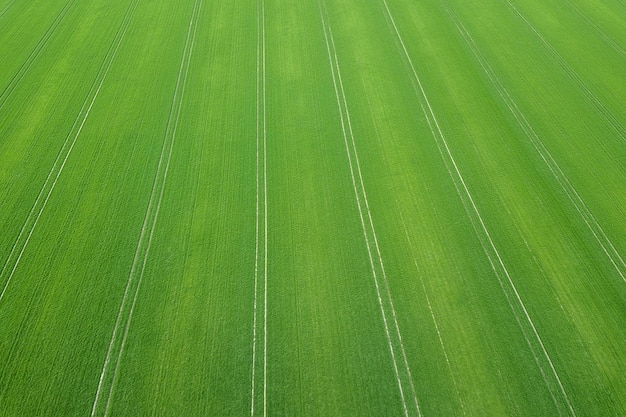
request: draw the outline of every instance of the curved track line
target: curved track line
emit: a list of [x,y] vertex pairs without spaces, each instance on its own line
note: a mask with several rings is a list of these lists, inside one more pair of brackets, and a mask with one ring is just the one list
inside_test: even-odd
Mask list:
[[[344,139],[344,143],[347,153],[353,187],[369,258],[386,335],[392,359],[405,416],[409,415],[405,394],[399,370],[398,363],[389,328],[389,323],[383,302],[372,249],[372,244],[367,230],[364,212],[367,216],[371,234],[383,280],[397,338],[400,351],[410,387],[413,400],[417,414],[421,417],[421,412],[400,331],[379,246],[366,194],[352,128],[350,116],[344,89],[332,30],[324,17],[324,12],[328,16],[325,3],[320,2],[320,14],[322,22],[336,98],[338,105]],[[348,141],[348,134],[351,139],[352,148],[351,150]],[[362,193],[363,207],[359,193],[359,187]],[[360,188],[356,183],[357,175]]]
[[[429,125],[431,131],[459,196],[473,225],[478,238],[497,278],[509,305],[534,356],[541,373],[545,376],[543,369],[539,363],[530,340],[514,306],[510,299],[509,291],[512,291],[519,307],[522,311],[527,324],[531,329],[535,339],[539,345],[543,355],[547,361],[554,377],[558,384],[564,399],[572,415],[576,415],[559,376],[532,319],[529,314],[525,305],[495,244],[480,212],[454,158],[427,96],[417,72],[393,17],[391,13],[386,0],[382,0],[387,16],[401,48],[414,80],[413,85],[417,96],[422,98],[420,105]],[[501,272],[505,275],[506,281],[502,281]],[[509,284],[509,290],[505,289],[505,282]],[[549,385],[546,380],[549,392],[553,395]]]
[[[198,18],[202,4],[202,0],[196,0],[188,28],[185,43],[166,131],[149,201],[130,272],[115,323],[92,406],[91,417],[95,416],[100,408],[100,397],[104,386],[105,380],[110,382],[106,403],[103,413],[105,417],[109,415],[121,360],[124,350],[138,296],[145,270],[152,241],[163,197],[182,106],[184,95],[198,24]],[[113,354],[114,347],[120,344],[114,362],[113,375],[110,375],[109,367]],[[128,312],[125,317],[123,313],[127,308],[127,300],[132,290],[132,301]],[[122,337],[118,343],[118,333],[122,325],[122,321],[125,321]]]

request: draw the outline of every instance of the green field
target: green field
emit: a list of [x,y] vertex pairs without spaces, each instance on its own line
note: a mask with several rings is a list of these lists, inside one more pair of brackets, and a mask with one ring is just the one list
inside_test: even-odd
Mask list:
[[0,0],[0,417],[49,416],[626,416],[626,4],[617,0],[263,0],[245,1],[181,0]]

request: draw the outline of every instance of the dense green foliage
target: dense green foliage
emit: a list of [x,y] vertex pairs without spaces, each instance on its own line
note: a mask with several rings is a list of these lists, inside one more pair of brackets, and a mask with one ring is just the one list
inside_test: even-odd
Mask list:
[[626,6],[617,0],[422,0],[261,0],[255,1],[173,0],[0,0],[0,416],[236,416],[253,415],[334,416],[506,416],[626,416],[626,121]]

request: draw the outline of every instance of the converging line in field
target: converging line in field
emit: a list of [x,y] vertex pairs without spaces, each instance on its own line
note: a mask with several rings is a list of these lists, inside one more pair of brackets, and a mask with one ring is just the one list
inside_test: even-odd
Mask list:
[[[52,36],[71,8],[76,1],[77,0],[69,0],[58,14],[55,19],[47,30],[37,43],[27,58],[16,73],[11,79],[8,85],[4,89],[0,95],[0,110],[3,108],[7,101],[33,64],[41,54],[44,49],[47,45]],[[1,12],[0,17],[5,13],[13,3],[11,3]]]
[[626,282],[626,263],[617,249],[575,188],[545,145],[515,101],[493,70],[478,48],[473,38],[446,1],[443,0],[444,10],[453,22],[477,61],[493,85],[520,127],[523,131],[568,198],[623,281]]
[[[266,120],[266,93],[265,72],[266,53],[265,30],[265,7],[264,0],[257,0],[257,38],[256,61],[256,177],[255,252],[254,277],[253,326],[251,384],[251,396],[250,415],[255,416],[257,365],[257,346],[259,342],[257,333],[259,304],[259,277],[262,277],[262,308],[263,312],[262,365],[263,396],[262,401],[263,416],[267,416],[267,312],[268,228],[267,191],[267,162],[266,153],[267,149]],[[262,254],[263,260],[262,265],[260,259]]]
[[[95,102],[99,94],[121,44],[124,39],[138,0],[130,5],[109,49],[83,104],[70,130],[24,223],[0,273],[0,282],[5,282],[0,296],[0,302],[2,301],[29,242],[42,215],[80,135]],[[0,99],[0,109],[2,105],[2,99]]]
[[604,118],[621,139],[626,141],[626,130],[620,122],[615,116],[590,89],[581,78],[567,62],[549,42],[544,37],[526,17],[508,0],[505,1],[509,7],[519,19],[523,21],[528,28],[543,44],[553,57],[558,64],[583,93],[596,109]]
[[[427,307],[437,334],[440,346],[444,356],[448,370],[450,374],[457,398],[459,402],[463,415],[466,415],[465,405],[458,388],[458,384],[447,351],[440,328],[433,309],[427,289],[417,261],[413,256],[413,262],[419,277],[420,283],[427,302]],[[402,224],[409,247],[413,251],[414,249],[413,242],[411,238],[402,212],[400,212],[400,216]]]
[[[398,41],[399,51],[405,62],[414,90],[440,153],[460,199],[472,224],[493,271],[506,298],[509,306],[532,353],[560,415],[561,410],[539,359],[539,355],[543,356],[547,363],[570,413],[575,416],[575,412],[559,376],[534,323],[500,254],[451,151],[431,105],[415,66],[397,26],[386,0],[382,0],[384,11],[386,15],[390,29],[395,35]],[[531,340],[529,333],[534,337],[536,345]],[[520,313],[525,320],[523,322]]]
[[565,1],[575,10],[577,14],[585,20],[613,49],[625,58],[626,58],[626,51],[609,35],[581,10],[575,3],[570,0]]
[[[195,42],[199,16],[203,0],[195,0],[188,28],[174,93],[159,160],[147,208],[126,286],[120,305],[101,372],[91,411],[91,417],[101,414],[105,417],[109,415],[120,365],[147,262],[152,241],[163,197],[180,117],[187,79]],[[103,407],[101,400],[102,395],[106,396],[106,402]],[[104,386],[108,384],[108,391]],[[110,366],[114,366],[112,372]]]
[[[320,1],[320,13],[336,99],[340,116],[342,130],[350,171],[352,183],[369,260],[387,340],[390,352],[400,396],[404,415],[408,417],[409,413],[406,396],[411,395],[416,414],[421,417],[421,411],[419,406],[411,372],[398,323],[384,266],[362,176],[361,169],[340,69],[334,40],[325,2]],[[384,285],[383,289],[386,293],[387,312],[381,293],[381,284],[379,280],[378,269],[381,273]],[[390,320],[395,331],[392,336],[389,325]],[[402,363],[400,366],[397,356],[401,356]],[[374,252],[376,252],[376,260],[374,260]],[[407,379],[409,387],[405,386]],[[413,414],[413,409],[411,405],[411,414]],[[391,319],[387,318],[390,313]]]

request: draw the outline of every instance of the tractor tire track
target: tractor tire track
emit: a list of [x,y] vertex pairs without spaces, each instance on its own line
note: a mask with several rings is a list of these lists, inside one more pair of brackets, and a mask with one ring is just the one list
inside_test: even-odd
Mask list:
[[626,58],[626,50],[615,41],[615,39],[608,34],[589,17],[573,2],[570,0],[565,0],[565,2],[569,4],[571,8],[575,10],[578,15],[582,18],[603,38],[606,43],[610,46],[624,58]]
[[626,130],[622,124],[618,119],[601,101],[586,84],[576,72],[558,52],[543,36],[535,27],[509,0],[504,1],[514,13],[541,42],[549,52],[557,63],[572,81],[575,83],[585,96],[608,123],[618,136],[624,141],[626,141]]
[[[257,39],[256,62],[256,167],[255,238],[254,290],[253,313],[253,325],[250,416],[255,416],[257,365],[257,345],[261,340],[262,346],[262,407],[263,417],[267,416],[267,318],[268,244],[267,175],[267,157],[266,110],[266,90],[265,81],[266,77],[265,6],[264,0],[257,0]],[[262,315],[263,330],[262,339],[258,337],[257,331],[259,310],[262,310]],[[262,307],[259,299],[262,294]]]
[[[76,0],[69,0],[58,14],[47,30],[37,43],[29,55],[24,62],[13,76],[7,85],[0,94],[0,111],[4,107],[9,98],[15,90],[34,63],[48,44],[53,35],[72,7],[76,2]],[[13,3],[11,3],[1,12],[0,17],[5,13]]]
[[[411,372],[398,323],[397,318],[375,229],[364,184],[350,117],[334,40],[325,3],[320,1],[320,13],[332,76],[333,84],[341,122],[343,136],[350,170],[351,178],[365,242],[382,318],[402,404],[403,414],[407,417],[414,414],[413,405],[417,416],[422,416]],[[407,395],[412,400],[413,406],[409,407],[407,403]],[[383,293],[385,292],[387,308],[383,299]],[[379,270],[382,277],[382,285],[379,275]],[[406,388],[407,380],[410,387]]]
[[203,0],[195,0],[188,28],[173,98],[159,160],[147,208],[133,260],[114,326],[101,371],[91,410],[91,416],[101,415],[108,416],[113,402],[115,385],[118,378],[120,366],[138,297],[145,271],[163,197],[168,174],[184,97],[185,89],[195,42],[200,12]]
[[441,156],[459,197],[464,207],[494,274],[532,354],[560,415],[561,409],[555,395],[549,378],[540,360],[542,356],[548,365],[549,370],[557,385],[570,414],[576,416],[575,412],[551,358],[539,333],[499,252],[456,161],[454,157],[427,95],[412,59],[408,51],[390,10],[386,0],[382,0],[383,9],[391,31],[397,38],[399,52],[407,66],[407,70],[422,111],[426,119]]
[[0,298],[1,303],[11,282],[17,268],[62,173],[102,88],[110,69],[124,39],[139,0],[135,0],[129,6],[111,45],[109,48],[79,112],[54,162],[22,227],[0,272],[0,282],[3,286]]
[[626,263],[613,243],[568,178],[525,116],[480,51],[474,40],[447,1],[443,0],[442,3],[444,10],[453,23],[491,83],[526,136],[550,171],[553,177],[567,196],[569,200],[623,281],[626,283]]

